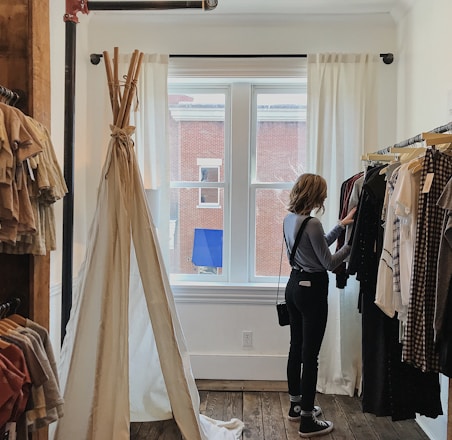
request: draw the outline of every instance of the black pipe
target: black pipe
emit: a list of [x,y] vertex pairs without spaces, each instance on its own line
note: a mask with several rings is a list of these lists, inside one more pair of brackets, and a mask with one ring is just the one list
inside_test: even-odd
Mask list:
[[68,322],[72,305],[73,261],[73,240],[74,198],[73,192],[74,184],[74,137],[75,115],[75,90],[76,68],[76,29],[77,23],[72,21],[66,21],[65,71],[65,85],[64,142],[64,176],[68,190],[63,202],[63,242],[62,257],[63,261],[62,270],[62,300],[61,323],[61,343],[63,342],[66,331],[66,326]]
[[[61,344],[64,339],[72,305],[73,259],[73,234],[74,212],[74,196],[73,192],[74,184],[74,146],[75,106],[76,58],[76,26],[78,21],[76,15],[80,10],[65,14],[66,31],[65,56],[65,93],[64,128],[64,176],[68,190],[63,202],[63,212],[62,287],[61,336]],[[218,0],[198,0],[194,1],[89,1],[87,10],[108,10],[185,9],[194,8],[210,10],[217,6]]]
[[182,9],[202,9],[203,7],[207,10],[213,9],[217,6],[218,0],[207,0],[204,2],[200,0],[194,1],[89,1],[88,5],[89,11],[103,11],[108,10],[112,11],[117,10],[159,10]]

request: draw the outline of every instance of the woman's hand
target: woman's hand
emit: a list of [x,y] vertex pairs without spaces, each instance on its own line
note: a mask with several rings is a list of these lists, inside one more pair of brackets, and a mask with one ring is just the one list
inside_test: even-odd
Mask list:
[[345,226],[349,225],[349,224],[353,223],[354,219],[353,218],[357,208],[355,206],[347,215],[347,216],[342,219],[341,218],[341,223]]

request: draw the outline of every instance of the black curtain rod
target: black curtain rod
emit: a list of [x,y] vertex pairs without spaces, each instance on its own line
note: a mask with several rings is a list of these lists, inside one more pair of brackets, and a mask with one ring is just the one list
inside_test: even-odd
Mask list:
[[[170,54],[169,57],[172,58],[306,58],[308,54]],[[394,59],[393,53],[382,53],[378,56],[380,56],[385,64],[391,64]],[[90,57],[91,63],[95,65],[99,64],[102,54],[91,54]]]
[[[395,144],[389,147],[376,151],[375,154],[386,154],[390,153],[390,148],[402,148],[423,141],[422,133]],[[447,132],[452,131],[452,121],[450,123],[440,126],[429,131],[431,133],[443,133]]]

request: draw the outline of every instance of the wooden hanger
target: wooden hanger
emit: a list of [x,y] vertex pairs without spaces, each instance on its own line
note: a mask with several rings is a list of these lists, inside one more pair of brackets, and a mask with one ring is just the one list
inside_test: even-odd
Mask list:
[[28,326],[27,325],[27,319],[24,317],[18,314],[13,314],[9,316],[8,315],[8,320],[10,320],[14,322],[18,325],[24,327]]
[[393,154],[383,154],[373,153],[369,153],[362,156],[362,160],[364,161],[385,162],[390,162],[397,159],[397,155]]
[[427,146],[430,146],[444,144],[448,144],[452,143],[452,134],[448,133],[440,133],[424,132],[421,136],[425,141]]
[[16,328],[16,327],[9,323],[4,319],[1,319],[0,322],[0,330],[4,330],[5,332],[9,332],[9,331],[17,329]]
[[408,164],[408,170],[410,170],[412,174],[415,174],[422,169],[424,160],[424,156],[423,156],[411,160]]
[[9,316],[7,317],[2,319],[1,322],[3,322],[10,326],[14,329],[18,329],[20,327],[24,327],[22,324],[22,326],[18,323],[11,319],[11,316]]

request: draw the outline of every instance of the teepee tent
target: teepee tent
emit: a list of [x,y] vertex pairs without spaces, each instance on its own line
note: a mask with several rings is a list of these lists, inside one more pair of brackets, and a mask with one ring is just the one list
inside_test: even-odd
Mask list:
[[131,58],[124,88],[121,94],[118,81],[117,51],[115,47],[113,71],[108,53],[104,52],[114,122],[111,126],[111,138],[100,181],[96,211],[91,227],[86,256],[81,272],[81,281],[75,295],[61,354],[60,377],[65,399],[65,417],[59,420],[55,434],[57,440],[77,439],[90,440],[121,440],[130,438],[131,407],[139,422],[174,418],[185,440],[232,440],[240,437],[243,423],[236,419],[226,422],[215,421],[199,414],[199,399],[182,331],[179,323],[171,290],[148,207],[131,136],[134,128],[128,126],[131,102],[139,76],[143,55],[136,50]]

